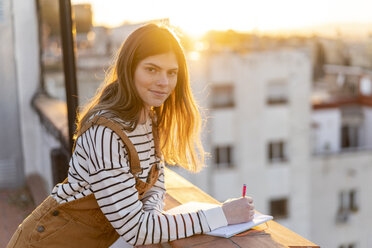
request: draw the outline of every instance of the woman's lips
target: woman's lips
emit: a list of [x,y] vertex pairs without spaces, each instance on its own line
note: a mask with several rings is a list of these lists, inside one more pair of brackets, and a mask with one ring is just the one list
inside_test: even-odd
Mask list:
[[151,93],[158,97],[163,97],[167,95],[167,92],[158,91],[154,90],[150,90]]

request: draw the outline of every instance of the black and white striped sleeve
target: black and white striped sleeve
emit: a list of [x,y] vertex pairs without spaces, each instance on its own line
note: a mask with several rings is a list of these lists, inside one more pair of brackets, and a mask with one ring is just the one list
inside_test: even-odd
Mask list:
[[146,211],[155,211],[159,213],[163,212],[164,204],[164,200],[166,189],[165,191],[164,178],[164,167],[162,162],[160,165],[159,177],[152,188],[147,191],[143,196],[141,200],[143,204],[143,209]]
[[[92,141],[90,148],[90,157],[95,158],[90,160],[90,182],[93,192],[102,211],[106,217],[122,238],[132,245],[150,244],[170,241],[209,231],[217,227],[208,222],[211,218],[205,211],[201,211],[184,214],[170,215],[153,211],[145,211],[144,206],[138,198],[138,192],[135,187],[135,180],[126,161],[124,149],[119,149],[124,145],[117,135],[111,130],[105,127],[99,126],[93,126],[87,133]],[[219,218],[222,218],[226,220],[221,209]]]

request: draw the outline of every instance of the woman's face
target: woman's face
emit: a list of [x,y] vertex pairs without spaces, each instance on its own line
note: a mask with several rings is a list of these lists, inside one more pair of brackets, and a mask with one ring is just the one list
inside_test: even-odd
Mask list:
[[140,62],[135,70],[134,77],[134,83],[137,90],[140,96],[144,103],[147,110],[148,110],[153,106],[157,107],[161,106],[171,93],[174,89],[177,83],[178,65],[177,59],[173,51],[168,53],[160,54],[152,56],[147,57]]

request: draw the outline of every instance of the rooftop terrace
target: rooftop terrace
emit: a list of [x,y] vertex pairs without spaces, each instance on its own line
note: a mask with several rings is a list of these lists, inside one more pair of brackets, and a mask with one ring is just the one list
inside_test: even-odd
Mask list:
[[[309,241],[292,231],[286,228],[274,221],[269,221],[267,226],[263,227],[262,225],[256,228],[257,232],[252,232],[246,235],[237,237],[232,237],[228,239],[215,237],[206,235],[197,235],[184,239],[171,242],[167,244],[144,246],[148,247],[235,247],[320,247]],[[41,122],[51,134],[61,141],[61,146],[67,146],[68,134],[66,129],[67,123],[67,109],[66,104],[60,101],[41,95],[34,99],[33,104],[39,115]],[[165,175],[165,185],[167,190],[167,194],[165,200],[165,210],[192,201],[221,204],[218,201],[168,168],[166,168]],[[47,191],[42,189],[43,184],[35,175],[34,178],[29,178],[28,183],[36,204],[40,203]]]

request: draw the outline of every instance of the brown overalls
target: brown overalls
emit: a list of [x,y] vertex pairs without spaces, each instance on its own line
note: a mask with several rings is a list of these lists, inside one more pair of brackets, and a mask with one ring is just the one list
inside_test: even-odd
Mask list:
[[[70,202],[59,204],[51,195],[29,215],[18,228],[8,244],[7,248],[62,248],[99,248],[108,247],[114,243],[119,237],[119,235],[101,211],[98,205],[93,193],[85,197]],[[119,136],[126,146],[130,163],[130,169],[136,181],[136,188],[139,194],[139,199],[148,190],[149,190],[158,179],[159,173],[157,163],[151,169],[146,183],[137,178],[136,174],[141,171],[139,158],[134,146],[118,124],[103,117],[97,116],[82,127],[78,135],[79,136],[94,125],[100,125],[108,127],[115,132]],[[153,122],[153,132],[156,154],[159,158],[158,136]],[[63,183],[67,183],[67,179]]]

